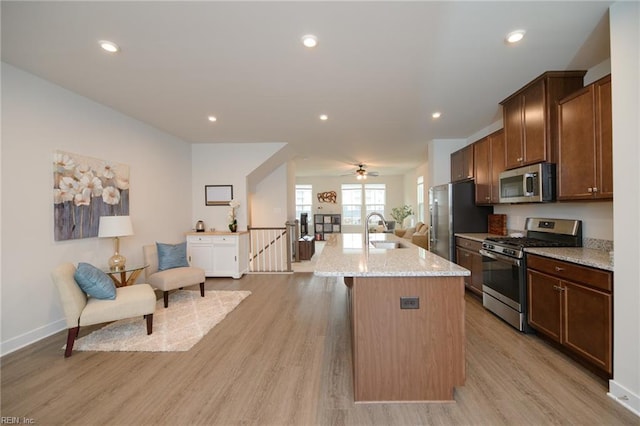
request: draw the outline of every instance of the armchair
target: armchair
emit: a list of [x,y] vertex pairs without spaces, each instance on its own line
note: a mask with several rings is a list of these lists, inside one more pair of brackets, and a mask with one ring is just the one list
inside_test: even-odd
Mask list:
[[148,265],[145,271],[145,276],[148,283],[154,288],[163,291],[164,307],[168,308],[168,291],[188,286],[199,284],[200,288],[201,297],[204,297],[205,272],[201,268],[189,266],[176,267],[164,270],[159,270],[159,262],[157,245],[147,245],[143,246],[144,262]]
[[74,277],[77,268],[72,263],[64,263],[54,269],[51,275],[52,279],[58,290],[62,304],[68,328],[67,342],[64,356],[69,358],[72,354],[73,346],[78,335],[80,326],[84,326],[114,321],[137,316],[142,316],[146,317],[147,335],[152,334],[153,318],[156,302],[155,291],[147,284],[140,284],[116,288],[116,296],[113,300],[88,297],[80,287]]

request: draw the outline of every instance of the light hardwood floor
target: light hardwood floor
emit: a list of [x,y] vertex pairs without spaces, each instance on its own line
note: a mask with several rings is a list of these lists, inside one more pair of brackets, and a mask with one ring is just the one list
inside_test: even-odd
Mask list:
[[392,425],[536,425],[559,424],[599,425],[639,425],[640,419],[606,396],[606,382],[594,376],[534,336],[520,334],[483,309],[478,300],[468,296],[466,305],[467,349],[467,383],[455,392],[456,403],[353,404],[350,336],[347,315],[345,286],[334,279],[315,277],[307,272],[285,275],[248,275],[239,280],[208,279],[206,289],[248,289],[254,293],[188,352],[164,353],[118,353],[76,352],[66,360],[62,350],[66,332],[59,333],[1,359],[1,416],[29,417],[40,425],[64,424],[83,425]]

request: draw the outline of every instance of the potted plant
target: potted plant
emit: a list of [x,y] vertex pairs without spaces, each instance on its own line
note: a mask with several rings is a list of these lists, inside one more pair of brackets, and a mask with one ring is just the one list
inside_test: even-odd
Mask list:
[[412,207],[408,205],[404,205],[401,207],[394,207],[391,212],[391,215],[396,222],[397,226],[402,229],[403,222],[407,217],[413,214]]

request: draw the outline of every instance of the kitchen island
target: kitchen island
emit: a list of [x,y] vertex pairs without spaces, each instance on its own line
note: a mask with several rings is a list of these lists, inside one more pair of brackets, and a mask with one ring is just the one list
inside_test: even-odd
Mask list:
[[[349,289],[348,305],[351,322],[354,392],[356,402],[452,401],[455,387],[465,383],[465,359],[464,290],[463,276],[470,275],[469,271],[405,240],[387,233],[370,235],[371,244],[365,247],[363,234],[333,234],[327,241],[315,268],[314,275],[342,279]],[[390,248],[395,242],[400,248]]]

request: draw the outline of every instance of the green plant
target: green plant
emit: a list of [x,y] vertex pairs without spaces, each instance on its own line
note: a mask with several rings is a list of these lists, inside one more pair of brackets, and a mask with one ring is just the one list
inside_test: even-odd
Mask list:
[[408,205],[404,205],[401,207],[394,207],[391,212],[391,215],[396,222],[398,227],[402,226],[404,219],[413,214],[412,207]]

